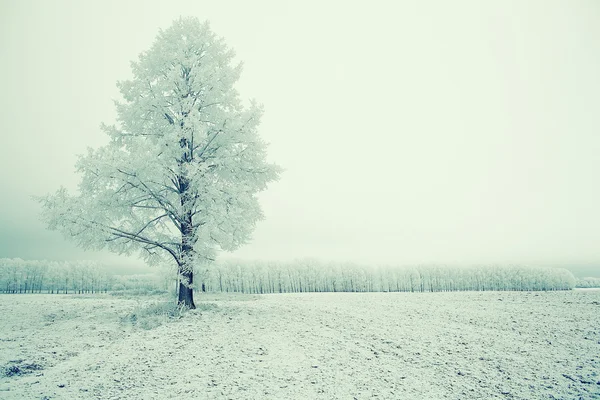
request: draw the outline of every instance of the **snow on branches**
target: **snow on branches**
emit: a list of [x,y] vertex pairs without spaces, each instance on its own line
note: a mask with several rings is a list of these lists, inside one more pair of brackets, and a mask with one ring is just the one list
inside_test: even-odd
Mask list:
[[[82,176],[78,195],[71,195],[64,189],[40,200],[44,206],[43,218],[50,228],[59,230],[85,248],[105,248],[118,253],[140,252],[147,262],[159,262],[166,257],[174,259],[187,289],[191,290],[193,282],[192,264],[214,259],[217,249],[233,250],[247,241],[256,223],[262,216],[256,193],[266,188],[268,183],[277,179],[280,171],[279,167],[266,162],[266,143],[259,137],[257,129],[263,110],[254,102],[245,109],[234,86],[240,75],[242,64],[232,65],[234,52],[203,23],[194,18],[180,18],[169,28],[160,32],[152,47],[132,63],[133,79],[117,83],[124,100],[117,103],[117,125],[102,125],[103,131],[111,138],[109,143],[80,157],[76,167]],[[191,299],[185,300],[187,305],[193,306]]]

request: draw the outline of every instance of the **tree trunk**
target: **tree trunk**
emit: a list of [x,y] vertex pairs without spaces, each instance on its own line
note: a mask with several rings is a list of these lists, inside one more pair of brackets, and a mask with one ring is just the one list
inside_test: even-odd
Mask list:
[[[193,290],[191,286],[193,283],[193,272],[180,269],[180,273],[183,278],[184,279],[180,279],[179,286],[178,304],[181,306],[184,306],[190,309],[195,309],[196,307],[194,303],[193,296]],[[190,283],[187,285],[185,284],[185,280]]]

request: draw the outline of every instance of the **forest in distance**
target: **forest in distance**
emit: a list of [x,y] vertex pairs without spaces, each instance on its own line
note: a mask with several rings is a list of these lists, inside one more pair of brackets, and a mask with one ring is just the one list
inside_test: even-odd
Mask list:
[[[289,263],[233,261],[226,260],[197,269],[195,286],[199,292],[229,292],[253,294],[317,292],[435,292],[458,291],[531,291],[568,290],[578,287],[583,288],[600,287],[600,277],[577,278],[566,268],[511,266],[452,267],[431,265],[408,267],[371,267],[354,264],[327,263],[311,260],[301,260]],[[158,294],[176,291],[177,284],[172,270],[164,267],[152,268],[153,273],[125,275],[112,274],[97,262],[87,261],[77,262],[11,259],[0,259],[0,293],[60,293],[64,294],[101,293]]]

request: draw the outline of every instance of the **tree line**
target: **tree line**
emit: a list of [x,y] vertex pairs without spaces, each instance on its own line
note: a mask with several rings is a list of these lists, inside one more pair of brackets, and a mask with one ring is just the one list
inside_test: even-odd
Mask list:
[[116,274],[98,262],[85,260],[79,261],[24,260],[19,258],[2,258],[0,262],[0,293],[19,294],[43,293],[54,294],[83,294],[104,293],[140,295],[165,293],[172,289],[170,284],[173,280],[170,272],[163,268],[153,269],[149,274]]
[[467,267],[427,266],[403,267],[372,267],[353,264],[333,263],[323,263],[316,261],[298,261],[289,263],[263,262],[243,262],[223,261],[199,270],[197,274],[199,283],[197,289],[210,292],[236,292],[256,294],[273,293],[328,292],[430,292],[453,291],[508,291],[569,290],[575,288],[576,280],[570,271],[560,268],[552,268],[517,266],[489,266]]
[[0,292],[7,293],[61,293],[65,294],[74,293],[106,293],[110,289],[114,278],[95,261],[80,261],[74,262],[38,260],[23,260],[19,258],[7,259],[9,258],[0,259]]
[[[288,263],[271,262],[223,261],[196,267],[197,284],[196,289],[203,292],[235,292],[253,294],[318,292],[431,292],[454,291],[510,291],[569,290],[575,287],[599,287],[600,278],[577,280],[567,269],[518,266],[488,266],[466,267],[425,266],[403,267],[372,267],[346,263],[324,263],[312,260],[302,260]],[[168,267],[158,268],[148,274],[124,275],[113,275],[97,263],[90,261],[67,262],[63,261],[27,260],[18,259],[0,259],[0,293],[87,293],[144,294],[176,292],[179,286]]]
[[600,288],[600,277],[585,277],[577,280],[576,287],[581,288]]

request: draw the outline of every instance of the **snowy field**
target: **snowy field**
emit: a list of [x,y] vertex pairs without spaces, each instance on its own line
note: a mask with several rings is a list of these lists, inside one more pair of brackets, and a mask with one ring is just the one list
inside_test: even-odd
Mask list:
[[197,295],[198,308],[181,318],[150,329],[151,324],[144,326],[142,318],[132,325],[131,312],[148,298],[129,299],[107,296],[46,295],[0,295],[0,399],[369,399],[600,399],[600,290],[561,292],[357,293],[325,293],[249,296]]

